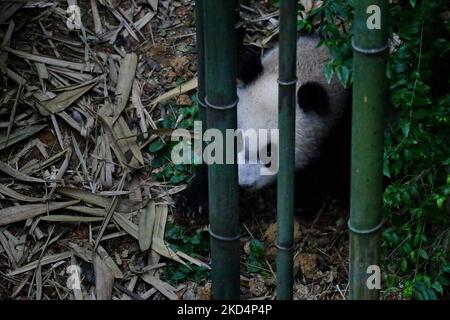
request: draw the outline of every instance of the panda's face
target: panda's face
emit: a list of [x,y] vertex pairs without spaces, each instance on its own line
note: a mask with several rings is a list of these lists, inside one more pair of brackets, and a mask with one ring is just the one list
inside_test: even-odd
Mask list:
[[245,189],[254,190],[260,189],[275,182],[278,171],[278,134],[271,134],[270,139],[266,139],[263,135],[258,136],[258,144],[252,144],[248,142],[248,132],[244,131],[242,140],[246,143],[239,148],[238,149],[238,167],[239,185]]
[[[237,111],[238,113],[238,127],[241,131],[242,136],[238,145],[238,165],[239,185],[244,188],[249,189],[260,189],[276,181],[277,166],[278,162],[275,158],[278,154],[277,150],[278,142],[278,98],[277,73],[269,73],[266,68],[263,73],[256,81],[245,87],[238,89],[239,102]],[[267,157],[271,160],[268,164]]]
[[[346,96],[345,91],[335,78],[329,84],[323,75],[326,62],[329,58],[329,53],[325,46],[317,47],[319,39],[312,37],[300,37],[297,43],[297,73],[295,134],[295,168],[298,170],[306,167],[320,155],[320,145],[334,123],[341,115],[345,107]],[[239,102],[237,110],[238,128],[244,130],[243,137],[245,139],[248,131],[263,129],[278,132],[278,47],[265,54],[262,60],[263,71],[254,81],[238,89]],[[278,136],[270,141],[259,140],[257,144],[250,145],[245,143],[238,148],[238,163],[239,185],[244,188],[251,189],[261,189],[275,182],[278,169]],[[248,161],[248,153],[263,155],[270,145],[272,159],[276,157],[277,163],[269,165],[262,161]]]
[[239,184],[242,188],[250,190],[258,190],[262,189],[266,186],[273,184],[276,180],[276,172],[271,175],[261,175],[261,170],[266,171],[267,173],[271,170],[265,167],[265,165],[253,164],[243,164],[239,166]]

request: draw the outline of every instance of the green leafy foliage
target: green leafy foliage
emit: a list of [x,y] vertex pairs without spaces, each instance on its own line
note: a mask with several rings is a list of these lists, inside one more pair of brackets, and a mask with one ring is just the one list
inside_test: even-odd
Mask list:
[[[351,86],[352,81],[351,74],[352,64],[351,31],[348,24],[353,20],[353,12],[351,4],[354,1],[337,0],[335,1],[325,1],[323,5],[311,11],[307,17],[298,21],[298,29],[308,33],[315,31],[323,36],[320,45],[325,45],[330,49],[332,57],[327,66],[325,72],[327,80],[330,81],[335,74],[341,82],[346,88]],[[319,25],[318,30],[314,30],[314,25]]]
[[166,227],[165,239],[169,241],[172,249],[176,250],[180,250],[187,254],[202,255],[209,253],[209,238],[207,232],[203,232],[198,230],[192,232],[188,232],[185,228],[181,226],[168,223]]
[[250,273],[258,273],[265,274],[264,267],[263,268],[264,263],[265,249],[264,243],[256,239],[254,239],[250,241],[249,246],[250,253],[249,254],[247,266],[247,271]]
[[[158,170],[153,176],[159,180],[168,182],[175,185],[185,183],[192,177],[195,170],[195,165],[177,165],[171,162],[171,155],[172,149],[179,143],[167,140],[163,140],[158,138],[149,145],[148,150],[153,157],[152,163],[152,167]],[[207,234],[199,230],[189,232],[184,227],[167,223],[166,228],[165,238],[170,244],[170,248],[175,251],[181,251],[195,258],[209,255],[209,238]],[[198,114],[198,102],[194,95],[191,100],[195,103],[188,107],[168,106],[168,112],[164,118],[157,123],[158,128],[165,129],[173,129],[180,128],[189,130],[193,130],[193,123]],[[175,285],[186,280],[197,282],[210,278],[210,271],[202,267],[190,264],[183,265],[172,261],[168,261],[161,278]]]
[[168,281],[172,285],[177,285],[186,281],[190,281],[198,283],[206,279],[210,279],[210,271],[198,266],[190,264],[182,265],[178,263],[174,262],[170,262],[164,267],[164,271],[161,277],[164,281]]
[[[390,82],[391,105],[394,111],[392,120],[386,134],[384,171],[386,176],[390,177],[392,182],[385,192],[384,197],[385,212],[390,221],[390,226],[384,233],[384,241],[383,246],[390,272],[387,278],[388,287],[403,287],[402,296],[420,299],[437,299],[443,295],[450,282],[446,269],[450,266],[448,246],[449,228],[448,209],[446,205],[450,192],[450,181],[449,168],[450,158],[449,149],[450,95],[448,91],[442,94],[433,94],[435,87],[450,79],[448,74],[438,75],[442,71],[434,65],[439,60],[447,64],[442,58],[444,53],[449,51],[450,46],[445,38],[448,34],[449,23],[437,18],[449,5],[444,1],[436,0],[432,1],[411,2],[402,6],[396,5],[391,7],[391,29],[403,42],[392,54],[387,72]],[[432,79],[440,78],[437,83]]]
[[[190,178],[195,170],[195,165],[176,165],[171,162],[171,154],[172,150],[179,142],[166,141],[160,138],[158,138],[149,144],[148,150],[153,157],[152,164],[151,162],[152,167],[157,169],[157,173],[153,176],[160,181],[165,181],[175,185],[187,182]],[[191,130],[193,127],[193,123],[197,116],[198,112],[198,103],[194,95],[191,99],[195,102],[192,106],[186,107],[176,107],[178,106],[168,108],[168,113],[161,121],[157,122],[158,128],[165,129],[186,129]]]
[[[209,255],[209,237],[207,233],[200,230],[189,232],[183,227],[169,223],[166,226],[165,238],[170,244],[170,248],[175,251],[181,251],[195,258]],[[210,271],[202,267],[190,264],[183,265],[172,261],[168,261],[166,266],[162,275],[162,279],[169,282],[174,285],[187,280],[197,282],[210,278]]]
[[[448,0],[429,0],[401,2],[390,5],[390,33],[401,41],[389,58],[387,73],[390,90],[390,105],[388,125],[385,134],[384,174],[391,181],[384,194],[384,207],[388,228],[384,231],[382,244],[387,288],[386,295],[393,294],[416,299],[437,299],[447,295],[450,283],[449,272],[450,233],[449,212],[450,178],[450,104],[448,62],[450,47],[448,39],[450,31],[449,22],[441,15],[449,10]],[[324,1],[324,6],[314,10],[305,18],[299,21],[299,29],[309,32],[320,22],[319,31],[324,37],[323,44],[330,48],[333,57],[325,71],[328,80],[335,74],[346,87],[352,84],[352,58],[351,41],[352,1]]]

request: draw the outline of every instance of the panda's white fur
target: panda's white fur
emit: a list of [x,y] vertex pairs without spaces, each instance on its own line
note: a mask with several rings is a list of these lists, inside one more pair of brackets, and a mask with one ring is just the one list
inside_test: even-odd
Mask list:
[[[324,46],[317,47],[320,38],[314,36],[300,36],[297,42],[297,90],[304,84],[312,81],[321,84],[327,93],[329,104],[329,111],[325,116],[314,112],[304,112],[297,104],[296,113],[296,124],[295,161],[296,169],[301,169],[305,167],[315,158],[319,155],[319,148],[320,144],[343,113],[346,103],[346,92],[337,79],[333,79],[329,85],[324,72],[326,64],[330,57],[328,49]],[[252,129],[278,129],[278,70],[279,50],[276,46],[262,58],[263,72],[255,81],[243,87],[238,89],[239,102],[238,107],[238,128],[243,130]],[[261,170],[268,170],[263,168],[264,164],[243,164],[246,150],[239,150],[238,154],[239,166],[239,186],[250,189],[260,189],[276,181],[276,175],[261,175]]]

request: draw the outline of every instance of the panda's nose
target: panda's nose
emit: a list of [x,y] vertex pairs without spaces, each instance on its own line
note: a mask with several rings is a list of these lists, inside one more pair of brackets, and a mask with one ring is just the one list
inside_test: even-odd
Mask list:
[[242,165],[239,165],[239,186],[244,189],[251,189],[255,188],[259,178],[259,166],[257,165],[251,165],[246,164]]
[[255,181],[244,181],[240,180],[239,183],[239,187],[244,190],[249,191],[255,190],[257,185]]
[[246,189],[251,188],[251,187],[253,184],[253,182],[248,179],[247,179],[241,175],[239,175],[238,183],[240,188]]
[[246,190],[254,188],[254,184],[252,183],[240,183],[239,186],[244,189],[248,189]]

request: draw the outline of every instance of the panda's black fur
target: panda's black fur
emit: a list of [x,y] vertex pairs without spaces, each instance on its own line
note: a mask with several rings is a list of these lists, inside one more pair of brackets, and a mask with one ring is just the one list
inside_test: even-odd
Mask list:
[[[312,79],[308,80],[308,75],[302,75],[298,80],[302,80],[297,89],[297,96],[298,110],[303,116],[302,124],[307,126],[309,117],[317,122],[323,120],[327,122],[326,134],[319,138],[314,148],[314,154],[307,155],[306,160],[297,166],[296,175],[296,206],[299,212],[314,213],[318,211],[328,197],[339,199],[344,206],[348,205],[347,201],[349,193],[350,177],[350,165],[351,101],[350,92],[344,92],[344,89],[336,91],[340,93],[339,100],[343,107],[337,114],[326,83],[324,79],[317,80],[319,72],[324,78],[324,70],[325,60],[318,65],[308,66],[309,56],[299,56],[300,68],[311,68]],[[207,165],[202,165],[185,190],[176,196],[176,212],[184,216],[197,216],[207,212],[208,204],[208,190]],[[256,51],[239,49],[238,66],[238,78],[244,85],[238,90],[238,94],[257,87],[259,81],[266,81],[268,75],[274,72],[278,73],[278,68],[272,70],[273,65],[266,66],[268,58],[261,58]],[[314,46],[319,40],[308,35],[306,39],[299,39],[299,47],[305,43],[311,48],[306,53],[312,55],[315,51]],[[272,88],[277,89],[277,84],[274,80]],[[254,106],[253,112],[258,112],[258,106]],[[320,67],[320,71],[314,69]],[[337,86],[336,82],[332,85]]]
[[256,80],[263,70],[263,67],[261,61],[261,51],[258,47],[251,45],[244,45],[244,40],[246,33],[246,29],[244,25],[241,25],[236,28],[237,56],[237,79],[246,85]]

